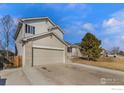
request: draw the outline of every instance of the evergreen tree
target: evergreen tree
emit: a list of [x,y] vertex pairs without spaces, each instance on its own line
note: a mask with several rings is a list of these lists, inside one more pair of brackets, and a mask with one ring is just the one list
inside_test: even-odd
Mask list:
[[81,53],[88,56],[88,60],[93,59],[91,60],[95,60],[100,57],[100,56],[102,49],[100,46],[101,45],[101,41],[96,38],[95,35],[94,35],[90,33],[86,33],[86,34],[82,40],[81,45],[80,43],[81,49]]

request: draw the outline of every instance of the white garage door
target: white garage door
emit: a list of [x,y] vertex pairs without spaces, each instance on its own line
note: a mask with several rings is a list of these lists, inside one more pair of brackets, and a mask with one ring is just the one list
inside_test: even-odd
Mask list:
[[64,61],[64,50],[49,49],[37,48],[33,48],[33,65],[41,65],[45,64],[58,63],[63,63]]

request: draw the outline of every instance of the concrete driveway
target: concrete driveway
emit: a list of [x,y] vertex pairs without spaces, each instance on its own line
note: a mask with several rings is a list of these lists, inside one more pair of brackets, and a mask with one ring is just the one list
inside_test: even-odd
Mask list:
[[[4,86],[5,85],[27,85],[31,84],[29,80],[28,81],[27,77],[23,71],[22,68],[17,68],[19,69],[8,69],[1,71],[0,72],[1,79],[6,79]],[[2,83],[2,85],[3,85],[3,84]]]
[[37,66],[36,69],[40,71],[42,74],[48,78],[52,79],[54,81],[58,84],[63,85],[63,84],[67,85],[65,84],[74,85],[100,85],[98,84],[103,85],[124,85],[124,72],[123,72],[112,70],[102,68],[98,68],[93,66],[90,67],[86,65],[72,64],[50,64],[52,65]]
[[107,69],[91,66],[80,64],[76,64],[72,63],[74,64],[52,64],[40,66],[30,67],[23,69],[22,68],[16,69],[10,69],[2,71],[0,71],[0,75],[2,79],[6,79],[6,84],[9,85],[124,85],[124,72],[122,72],[114,70]]

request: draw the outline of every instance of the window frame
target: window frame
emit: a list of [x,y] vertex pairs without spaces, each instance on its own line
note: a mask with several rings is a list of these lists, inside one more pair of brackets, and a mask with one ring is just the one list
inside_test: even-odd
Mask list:
[[72,53],[72,47],[67,47],[67,51],[68,53]]
[[32,25],[25,24],[25,33],[34,34],[35,34],[35,26],[30,26]]

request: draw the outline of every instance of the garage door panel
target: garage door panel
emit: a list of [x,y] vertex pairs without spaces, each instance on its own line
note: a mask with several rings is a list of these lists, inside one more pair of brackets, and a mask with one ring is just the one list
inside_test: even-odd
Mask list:
[[61,63],[65,60],[63,60],[64,56],[63,58],[64,54],[64,51],[62,50],[49,49],[45,49],[41,48],[43,49],[39,48],[33,48],[33,65],[39,65],[46,64],[57,63]]

